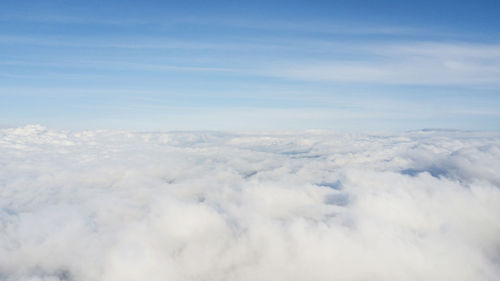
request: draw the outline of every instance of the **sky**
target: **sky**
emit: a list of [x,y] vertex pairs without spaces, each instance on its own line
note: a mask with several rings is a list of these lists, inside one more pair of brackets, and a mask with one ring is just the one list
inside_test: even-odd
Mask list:
[[294,130],[317,129],[348,131],[409,130],[428,128],[500,131],[500,3],[496,1],[186,1],[179,2],[159,1],[4,1],[0,2],[0,128],[35,124],[64,129],[189,130]]

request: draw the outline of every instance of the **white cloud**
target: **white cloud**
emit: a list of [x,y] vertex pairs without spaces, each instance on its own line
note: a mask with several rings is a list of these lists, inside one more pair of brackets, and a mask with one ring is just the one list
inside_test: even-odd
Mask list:
[[496,280],[500,274],[499,258],[500,242],[500,176],[500,138],[499,134],[449,131],[418,131],[401,134],[338,134],[324,131],[260,133],[174,132],[168,133],[132,133],[121,131],[57,131],[38,126],[0,130],[0,280],[336,280]]
[[270,70],[269,74],[287,78],[322,81],[357,82],[388,84],[445,85],[498,85],[498,77],[500,77],[500,46],[493,44],[435,43],[437,42],[415,42],[402,44],[393,43],[358,45],[351,46],[352,52],[356,54],[360,59],[350,61],[344,60],[325,60],[321,62],[305,62],[284,64]]
[[[172,39],[166,40],[147,37],[119,37],[103,38],[92,36],[84,39],[76,38],[69,40],[53,37],[0,36],[0,41],[8,45],[57,46],[67,48],[100,48],[114,50],[118,49],[159,50],[182,50],[176,57],[164,56],[160,61],[157,57],[149,58],[120,57],[118,60],[109,55],[95,56],[91,59],[68,55],[64,58],[57,56],[40,61],[13,59],[0,63],[8,67],[32,66],[36,67],[84,69],[93,68],[117,70],[126,69],[138,71],[149,71],[157,73],[185,72],[221,73],[242,75],[250,78],[277,77],[301,81],[329,81],[350,83],[357,82],[376,84],[405,85],[443,85],[462,86],[469,85],[498,88],[500,73],[500,45],[495,43],[471,43],[471,41],[442,41],[425,39],[397,41],[382,38],[376,43],[364,41],[358,42],[313,39],[300,37],[265,37],[253,36],[242,38],[236,37],[231,40],[217,38],[192,40]],[[316,25],[290,24],[277,24],[276,28],[296,28],[300,26],[308,30]],[[35,78],[29,75],[14,74],[7,72],[0,75],[7,77]],[[212,55],[195,52],[183,53],[187,50],[210,51]],[[69,78],[74,76],[56,72],[57,76]],[[390,28],[382,28],[374,33],[385,31],[392,33]],[[323,28],[329,30],[328,26],[317,25],[319,29]],[[370,33],[368,29],[362,28],[358,31]],[[347,34],[354,31],[346,28]],[[341,26],[331,30],[342,30]],[[225,54],[220,57],[221,50]]]

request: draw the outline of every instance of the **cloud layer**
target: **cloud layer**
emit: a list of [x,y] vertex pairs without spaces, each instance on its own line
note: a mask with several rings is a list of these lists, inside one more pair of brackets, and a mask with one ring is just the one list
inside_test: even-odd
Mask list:
[[57,131],[38,126],[0,130],[0,280],[22,280],[233,280],[498,280],[500,271],[500,134],[448,131],[416,131],[399,134],[341,134],[319,131],[296,133],[223,133],[209,132],[133,133],[118,131]]

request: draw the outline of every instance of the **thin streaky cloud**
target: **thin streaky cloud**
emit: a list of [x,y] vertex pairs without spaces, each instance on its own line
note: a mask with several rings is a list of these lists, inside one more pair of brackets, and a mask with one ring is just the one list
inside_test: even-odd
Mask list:
[[374,24],[368,25],[361,25],[359,24],[346,22],[342,23],[329,23],[318,21],[300,21],[302,22],[291,21],[269,20],[257,21],[241,19],[205,19],[198,22],[196,21],[192,21],[193,23],[204,24],[204,23],[224,26],[228,26],[249,29],[276,31],[290,31],[312,33],[339,34],[392,35],[415,35],[423,32],[422,29],[414,27],[388,26]]
[[148,20],[142,19],[130,19],[132,18],[124,19],[123,18],[119,19],[90,17],[73,16],[57,14],[27,14],[23,15],[15,14],[9,14],[7,15],[3,14],[0,18],[0,22],[19,22],[36,23],[59,24],[71,24],[94,25],[101,25],[124,26],[138,25],[151,24],[152,22]]
[[[79,63],[73,59],[65,62],[39,62],[39,66],[68,67],[76,68],[92,66],[107,69],[126,68],[124,69],[155,71],[204,72],[213,73],[218,72],[237,73],[255,76],[270,77],[279,77],[297,80],[356,82],[387,84],[408,84],[433,85],[440,84],[447,85],[490,84],[497,85],[500,74],[500,46],[496,44],[476,44],[460,42],[444,42],[416,41],[404,43],[378,43],[369,45],[357,43],[340,44],[314,40],[296,45],[295,50],[300,50],[306,43],[308,48],[304,52],[309,52],[317,48],[330,53],[333,57],[346,51],[356,55],[353,60],[348,61],[341,58],[324,58],[319,62],[309,59],[290,59],[282,55],[277,55],[267,62],[252,59],[248,53],[243,54],[233,53],[227,55],[224,59],[231,59],[230,62],[213,64],[214,62],[202,65],[197,65],[190,63],[169,64],[161,63],[141,63],[127,59],[118,62],[109,60],[95,61],[84,60]],[[207,44],[202,41],[197,42],[174,43],[168,47],[181,48],[185,46],[193,46],[200,45],[196,48],[228,48],[225,44]],[[4,61],[3,65],[36,65],[38,62]],[[252,49],[256,44],[229,46],[229,48],[242,49]],[[206,58],[205,54],[189,55],[189,60],[196,58]],[[107,43],[107,47],[119,46]],[[355,59],[362,56],[363,60]],[[265,46],[265,42],[258,45]],[[2,74],[8,76],[14,74]],[[140,49],[141,45],[135,47]],[[237,61],[238,65],[233,64]]]
[[361,47],[371,59],[347,61],[343,60],[324,60],[320,62],[311,61],[307,62],[285,64],[274,67],[270,73],[285,78],[324,81],[337,81],[391,84],[427,84],[431,85],[440,84],[457,85],[480,84],[500,85],[500,49],[499,45],[449,44],[424,42],[417,46],[396,44],[365,46]]
[[446,57],[468,58],[477,59],[500,59],[500,44],[496,43],[487,44],[483,43],[457,42],[436,42],[421,40],[423,41],[413,41],[401,43],[382,43],[365,46],[359,46],[360,49],[372,53],[390,56],[420,56],[441,58]]
[[37,45],[48,46],[70,47],[81,48],[99,48],[122,49],[206,49],[229,50],[254,49],[258,48],[263,49],[275,48],[280,46],[261,45],[249,43],[245,44],[223,43],[219,43],[203,41],[161,40],[134,36],[121,39],[99,38],[93,37],[82,39],[82,37],[75,37],[70,40],[67,38],[46,38],[48,37],[39,38],[31,36],[0,36],[0,42],[7,44]]
[[258,21],[247,19],[194,17],[170,18],[167,20],[161,20],[125,18],[115,19],[111,18],[105,19],[101,18],[60,15],[2,15],[0,21],[15,22],[26,22],[56,24],[100,25],[121,26],[151,25],[159,27],[166,27],[180,25],[188,25],[219,26],[234,28],[253,29],[266,31],[286,31],[316,33],[335,34],[402,35],[429,34],[429,32],[417,27],[408,27],[381,25],[377,24],[361,25],[351,22],[346,22],[332,23],[321,21],[304,21],[264,20]]

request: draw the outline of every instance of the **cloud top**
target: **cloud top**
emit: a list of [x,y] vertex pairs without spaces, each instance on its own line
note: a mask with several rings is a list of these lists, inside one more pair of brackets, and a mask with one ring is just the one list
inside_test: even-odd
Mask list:
[[58,131],[35,125],[0,131],[0,279],[9,280],[340,280],[497,280],[500,275],[500,174],[500,134],[453,131],[415,131],[399,134],[340,134],[324,131],[259,133],[183,132],[157,133],[134,133],[122,131]]

